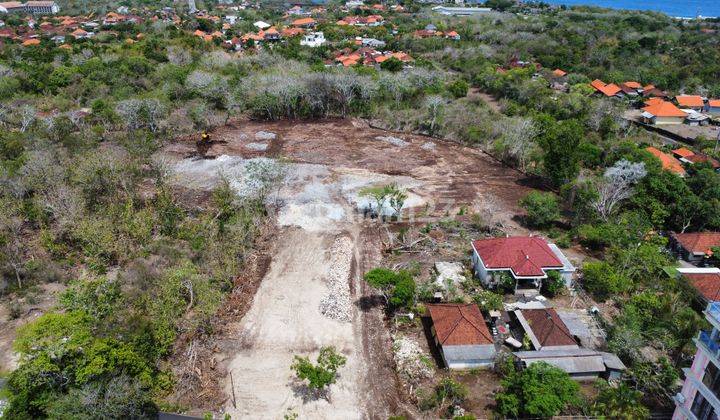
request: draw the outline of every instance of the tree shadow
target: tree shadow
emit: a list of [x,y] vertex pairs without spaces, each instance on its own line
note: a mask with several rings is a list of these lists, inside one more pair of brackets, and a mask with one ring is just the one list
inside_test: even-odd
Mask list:
[[303,381],[302,381],[295,378],[290,381],[289,385],[292,390],[295,397],[302,399],[303,405],[309,402],[316,401],[323,399],[330,402],[330,395],[329,388],[320,389],[320,390],[311,388]]
[[429,347],[431,355],[439,368],[443,368],[446,367],[445,363],[442,357],[441,350],[435,341],[432,335],[431,329],[432,325],[432,319],[428,316],[424,316],[426,317],[421,317],[421,322],[423,327],[423,331]]
[[356,300],[355,304],[360,310],[364,312],[368,312],[375,308],[384,306],[385,300],[382,295],[376,294],[375,295],[363,296]]

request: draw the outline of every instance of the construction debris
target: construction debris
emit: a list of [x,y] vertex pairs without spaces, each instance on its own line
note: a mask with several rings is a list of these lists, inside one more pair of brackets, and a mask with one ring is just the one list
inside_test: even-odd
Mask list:
[[349,284],[349,276],[352,258],[352,243],[349,237],[344,236],[336,239],[331,249],[331,264],[327,281],[329,289],[329,293],[321,300],[319,308],[321,313],[329,318],[345,322],[351,321],[351,304]]
[[393,338],[393,351],[398,373],[405,382],[411,385],[416,385],[425,379],[432,377],[433,373],[432,364],[432,358],[424,353],[417,342],[407,337],[396,334]]
[[409,145],[410,143],[402,139],[396,137],[390,136],[378,136],[374,138],[376,139],[399,147],[405,147]]

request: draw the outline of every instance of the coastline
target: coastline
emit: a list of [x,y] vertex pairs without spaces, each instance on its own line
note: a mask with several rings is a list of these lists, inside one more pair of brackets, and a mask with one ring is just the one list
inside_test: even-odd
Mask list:
[[[569,8],[578,7],[594,7],[612,10],[621,10],[641,12],[651,12],[664,14],[673,19],[680,20],[699,20],[718,19],[720,16],[720,9],[716,15],[706,15],[699,13],[695,15],[680,13],[676,10],[667,10],[662,8],[662,4],[658,9],[642,9],[643,6],[633,7],[623,7],[626,6],[631,6],[631,4],[605,4],[609,1],[579,0],[547,0],[543,1],[554,7],[564,6]],[[693,9],[693,5],[688,5],[687,10]],[[625,2],[616,2],[619,3],[632,3],[629,1]]]

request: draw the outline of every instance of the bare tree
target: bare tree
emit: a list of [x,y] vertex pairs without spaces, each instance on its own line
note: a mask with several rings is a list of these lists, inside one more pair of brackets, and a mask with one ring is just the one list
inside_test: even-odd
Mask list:
[[437,126],[439,121],[442,117],[443,107],[446,101],[441,97],[437,95],[432,95],[427,97],[425,101],[425,106],[427,110],[429,119],[428,126],[429,135],[433,136],[436,132]]
[[591,204],[598,213],[602,219],[607,221],[621,202],[631,197],[634,191],[635,184],[643,178],[647,173],[644,163],[633,163],[626,160],[620,160],[611,167],[606,170],[604,175],[597,188],[598,194],[598,198]]
[[35,108],[29,105],[23,105],[18,111],[18,115],[20,127],[20,131],[24,132],[36,121],[36,117],[37,113]]

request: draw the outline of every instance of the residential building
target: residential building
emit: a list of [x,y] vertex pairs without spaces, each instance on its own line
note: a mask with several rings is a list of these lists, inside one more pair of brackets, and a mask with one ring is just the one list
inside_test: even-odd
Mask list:
[[679,95],[675,97],[676,104],[681,108],[686,109],[691,109],[696,111],[700,111],[704,109],[704,101],[702,97],[698,95]]
[[472,260],[475,274],[486,287],[496,287],[504,275],[510,275],[515,282],[515,293],[526,293],[537,292],[541,288],[542,280],[548,277],[547,273],[551,271],[557,271],[565,282],[566,286],[570,286],[574,274],[575,268],[555,244],[549,243],[542,238],[533,236],[527,237],[517,236],[485,239],[472,242],[473,255]]
[[432,322],[431,331],[432,337],[439,349],[446,366],[451,369],[468,369],[493,366],[496,350],[493,338],[488,329],[482,314],[476,304],[428,304],[426,307]]
[[642,109],[641,117],[643,122],[647,124],[658,125],[662,125],[683,124],[688,116],[688,114],[680,109],[672,103],[659,99],[646,102],[647,106]]
[[714,302],[720,301],[720,269],[715,267],[693,268],[685,268],[681,267],[676,270],[682,278],[686,279],[690,286],[697,291],[700,302],[705,305]]
[[0,2],[0,13],[25,13],[26,9],[24,3],[13,1],[8,2]]
[[619,97],[623,96],[622,89],[617,85],[613,83],[607,84],[597,78],[590,83],[590,86],[594,88],[597,92],[607,97]]
[[552,71],[552,76],[555,78],[563,78],[568,75],[566,74],[568,73],[563,70],[558,68]]
[[302,37],[304,38],[300,41],[300,45],[311,47],[318,47],[322,45],[326,42],[323,32],[312,32]]
[[714,116],[720,116],[720,100],[716,99],[710,99],[707,104],[706,108],[706,112]]
[[698,232],[694,233],[670,233],[670,246],[671,250],[684,260],[696,265],[704,265],[713,254],[712,248],[720,247],[720,232]]
[[297,19],[292,22],[292,26],[299,28],[311,28],[315,26],[316,22],[313,18],[307,17],[303,18]]
[[33,14],[56,14],[60,11],[60,7],[56,2],[52,1],[28,1],[25,5],[27,12]]
[[531,342],[532,350],[514,352],[514,357],[525,367],[538,362],[544,362],[559,368],[567,373],[576,380],[593,380],[601,376],[608,378],[615,378],[620,376],[625,367],[623,363],[613,354],[584,348],[579,345],[579,339],[574,336],[559,314],[552,308],[516,309],[513,314],[525,336]]
[[683,177],[687,174],[681,163],[671,155],[665,153],[654,147],[650,146],[645,149],[647,151],[657,158],[661,163],[663,169],[674,173],[679,176]]
[[676,407],[672,420],[716,420],[720,412],[720,302],[711,302],[703,312],[711,327],[710,331],[701,331],[694,340],[697,349],[692,366],[684,369],[685,381],[681,391],[673,397]]
[[492,8],[476,7],[462,7],[440,6],[436,6],[431,9],[435,12],[445,15],[456,16],[468,16],[482,14],[486,14],[492,12]]

